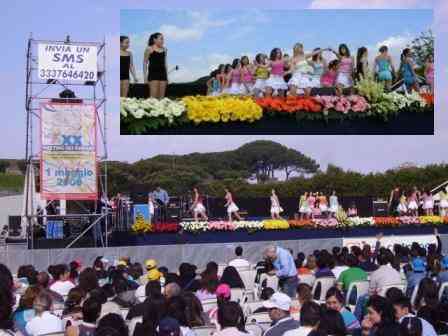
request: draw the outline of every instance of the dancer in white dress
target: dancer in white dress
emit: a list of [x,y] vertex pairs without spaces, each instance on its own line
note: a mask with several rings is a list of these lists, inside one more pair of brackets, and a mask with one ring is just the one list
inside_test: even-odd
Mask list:
[[193,203],[191,209],[192,209],[195,221],[199,221],[198,220],[200,216],[203,220],[208,221],[208,218],[206,214],[206,209],[204,205],[203,204],[203,198],[200,194],[197,188],[193,188],[193,196],[194,198]]
[[339,205],[338,198],[336,195],[336,191],[333,191],[331,197],[330,195],[329,202],[330,206],[329,211],[332,216],[335,216],[339,208]]
[[309,218],[310,215],[312,211],[311,210],[308,203],[308,192],[305,192],[300,198],[299,203],[299,207],[300,219]]
[[281,219],[280,214],[283,210],[281,206],[280,205],[279,200],[276,194],[275,189],[272,189],[270,200],[271,200],[271,208],[270,210],[272,219]]
[[408,206],[406,197],[404,193],[402,193],[399,204],[397,208],[397,210],[400,216],[403,216],[407,214],[408,210]]
[[440,199],[439,208],[439,212],[440,216],[444,217],[448,215],[448,185],[445,189],[445,190],[440,191],[439,195]]
[[237,220],[241,221],[241,218],[238,212],[239,210],[238,206],[235,203],[233,199],[233,197],[231,193],[228,189],[225,189],[225,198],[226,202],[225,207],[227,207],[228,219],[229,222],[232,222],[232,215],[234,215],[237,219]]
[[434,215],[433,214],[433,212],[434,202],[433,197],[430,191],[425,191],[427,192],[424,192],[422,197],[423,201],[423,209],[425,213],[425,215],[430,216]]

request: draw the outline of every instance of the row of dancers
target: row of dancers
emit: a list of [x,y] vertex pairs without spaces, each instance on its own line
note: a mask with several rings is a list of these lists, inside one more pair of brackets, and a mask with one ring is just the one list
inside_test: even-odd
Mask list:
[[[368,60],[368,49],[364,47],[358,48],[356,58],[351,55],[351,51],[346,44],[340,44],[337,52],[331,48],[316,48],[310,53],[306,53],[302,43],[296,43],[293,48],[293,57],[283,53],[280,48],[273,48],[269,56],[262,53],[257,54],[254,60],[250,61],[248,55],[233,59],[232,64],[221,64],[211,74],[210,79],[207,83],[209,95],[231,94],[252,95],[256,96],[289,95],[294,96],[302,93],[306,95],[310,94],[312,88],[333,87],[340,93],[343,88],[352,88],[355,81],[370,73],[389,90],[394,79],[401,76],[408,91],[419,90],[413,51],[409,48],[402,50],[400,65],[397,71],[387,46],[380,47],[371,70]],[[144,52],[143,63],[143,81],[149,85],[150,97],[161,98],[165,96],[168,82],[168,72],[167,51],[163,34],[159,33],[151,34]],[[138,82],[130,46],[130,38],[126,36],[120,36],[120,97],[127,97],[129,89],[130,75]],[[432,93],[434,89],[434,64],[433,55],[428,55],[425,65],[425,77]],[[329,51],[335,55],[335,59],[329,62],[322,56],[324,51]]]
[[[424,214],[428,216],[434,215],[435,201],[433,194],[429,190],[421,193],[416,189],[412,190],[414,191],[408,193],[402,192],[399,198],[398,204],[396,207],[396,212],[401,216],[407,215],[414,216],[418,216],[420,207],[422,209]],[[443,190],[438,193],[438,197],[439,203],[438,202],[439,215],[443,217],[448,215],[448,190]],[[393,207],[396,205],[392,204],[390,205]]]
[[[312,88],[330,87],[335,88],[339,95],[344,88],[352,88],[356,80],[360,80],[372,71],[377,81],[384,83],[386,90],[390,90],[393,80],[398,76],[402,77],[407,90],[419,90],[419,84],[417,78],[413,52],[409,47],[402,50],[400,68],[396,71],[387,46],[380,46],[378,54],[375,58],[373,69],[370,70],[368,62],[368,49],[364,47],[358,48],[356,61],[346,44],[341,44],[337,52],[330,48],[323,49],[319,48],[314,49],[312,53],[305,53],[303,44],[295,43],[293,50],[293,57],[282,53],[281,48],[274,48],[268,56],[259,52],[251,63],[247,55],[233,60],[232,64],[220,64],[216,70],[211,72],[209,81],[207,83],[209,95],[233,94],[261,96],[283,96],[287,95],[294,96],[300,94],[309,95]],[[434,81],[434,71],[433,56],[429,55],[426,60],[425,69],[426,81],[433,93]],[[332,52],[337,58],[328,63],[323,56],[324,51]]]

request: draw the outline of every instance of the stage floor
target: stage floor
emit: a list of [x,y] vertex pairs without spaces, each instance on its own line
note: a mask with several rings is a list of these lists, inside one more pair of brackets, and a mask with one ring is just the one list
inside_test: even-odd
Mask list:
[[[138,234],[130,232],[117,232],[113,233],[110,246],[133,246],[156,245],[198,244],[211,243],[221,244],[221,243],[244,242],[269,241],[299,240],[308,239],[327,239],[357,237],[370,237],[375,236],[381,232],[385,235],[426,235],[434,233],[434,228],[429,226],[407,226],[409,227],[389,228],[365,227],[345,229],[300,229],[278,230],[268,230],[252,232],[242,231],[213,231],[203,232],[195,234],[187,232],[179,233],[162,233]],[[441,234],[448,233],[448,225],[442,225],[437,227]]]

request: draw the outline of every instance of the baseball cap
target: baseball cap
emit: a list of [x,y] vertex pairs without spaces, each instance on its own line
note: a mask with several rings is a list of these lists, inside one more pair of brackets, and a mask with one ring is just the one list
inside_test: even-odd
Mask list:
[[448,269],[448,255],[444,257],[443,257],[441,262],[442,266],[444,269]]
[[153,268],[157,267],[157,261],[153,259],[147,259],[145,262],[146,269],[147,268]]
[[222,297],[228,299],[231,297],[231,289],[229,285],[224,283],[218,286],[215,293],[217,297]]
[[180,335],[180,325],[178,321],[177,320],[170,317],[167,317],[162,319],[159,323],[159,328],[158,326],[160,336],[173,336]]
[[416,258],[412,260],[412,267],[414,272],[424,272],[426,270],[426,266],[424,261],[423,260],[419,258]]
[[277,308],[285,311],[289,311],[291,306],[291,298],[285,294],[283,293],[277,292],[273,294],[269,300],[263,302],[264,307],[269,309],[273,308]]

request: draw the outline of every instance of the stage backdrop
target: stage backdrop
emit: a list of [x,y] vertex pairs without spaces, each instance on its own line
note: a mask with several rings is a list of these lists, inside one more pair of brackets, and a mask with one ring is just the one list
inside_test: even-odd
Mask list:
[[97,199],[97,176],[95,107],[91,104],[68,104],[42,103],[41,108],[41,189],[43,198],[54,200],[60,199],[75,200]]
[[38,75],[40,79],[48,80],[49,79],[57,79],[67,81],[97,81],[97,46],[50,43],[38,43]]

